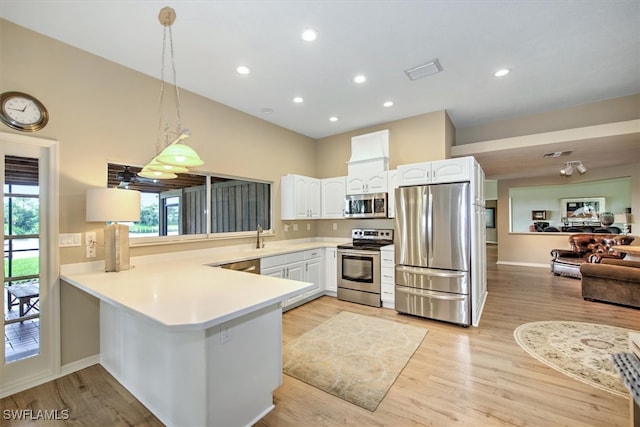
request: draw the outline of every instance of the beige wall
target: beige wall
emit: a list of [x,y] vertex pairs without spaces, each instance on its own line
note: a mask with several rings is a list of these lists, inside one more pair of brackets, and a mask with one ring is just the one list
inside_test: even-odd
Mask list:
[[456,129],[456,145],[534,134],[596,125],[638,119],[638,106],[640,99],[640,95],[636,94],[573,107],[544,112],[524,117],[510,118],[476,126],[464,128]]
[[[132,70],[30,31],[0,19],[0,91],[16,90],[32,94],[42,101],[49,110],[50,120],[47,127],[32,136],[58,140],[60,145],[60,198],[59,225],[61,233],[96,231],[98,241],[102,240],[101,224],[85,223],[85,193],[88,188],[106,185],[106,162],[143,165],[156,153],[159,81]],[[338,230],[333,230],[333,221],[299,221],[298,232],[291,228],[285,233],[280,219],[280,176],[291,173],[317,177],[346,176],[351,136],[390,128],[390,166],[447,158],[453,141],[454,129],[445,111],[426,114],[327,138],[319,142],[181,89],[181,109],[183,124],[192,134],[188,142],[203,158],[205,165],[199,170],[226,175],[273,181],[273,212],[275,236],[266,240],[295,239],[320,235],[350,238],[351,227],[372,226],[372,222],[337,220]],[[97,301],[62,283],[61,288],[61,331],[62,363],[66,364],[97,353],[99,312]],[[132,247],[132,256],[250,243],[252,238]],[[60,264],[86,261],[83,247],[60,248]],[[374,226],[393,227],[393,220],[381,220]],[[99,246],[96,260],[103,259],[103,248]],[[166,111],[164,119],[173,120],[173,111]],[[18,133],[3,126],[2,131]]]
[[[527,187],[539,185],[551,185],[564,184],[563,176],[523,180],[504,180],[498,182],[498,210],[497,214],[498,246],[498,261],[508,263],[548,264],[550,260],[550,250],[556,248],[568,248],[568,234],[562,233],[534,233],[517,234],[509,232],[509,189],[513,187]],[[590,169],[587,174],[576,178],[573,182],[583,182],[631,176],[631,206],[636,222],[632,231],[634,235],[640,236],[639,221],[635,218],[640,217],[640,162],[634,165],[597,170]],[[640,237],[633,244],[640,245]],[[607,195],[597,194],[598,197]]]
[[385,129],[389,129],[389,169],[395,169],[398,165],[444,159],[450,157],[450,147],[453,143],[455,132],[446,112],[441,110],[379,125],[335,135],[318,140],[316,147],[317,170],[319,179],[347,175],[347,163],[351,156],[351,137]]
[[[85,193],[88,188],[106,185],[106,163],[110,161],[143,165],[155,154],[160,81],[30,31],[0,19],[0,92],[14,90],[32,94],[44,103],[51,115],[47,127],[32,136],[58,140],[60,173],[59,224],[61,233],[97,231],[99,242],[102,238],[101,224],[85,223]],[[317,175],[314,140],[256,118],[186,91],[181,91],[183,125],[193,133],[188,143],[199,152],[206,164],[200,170],[228,175],[273,181],[273,218],[280,218],[280,176],[292,172],[313,176]],[[68,363],[96,353],[98,307],[95,301],[81,298],[67,286],[63,286],[61,296],[62,320],[62,363]],[[247,239],[132,248],[132,256],[249,242]],[[274,221],[275,239],[301,238],[315,235],[315,229],[283,232],[281,221]],[[61,264],[86,261],[83,247],[60,248]],[[98,260],[103,258],[103,249],[98,246]],[[1,131],[19,133],[2,125]],[[167,113],[164,118],[173,119],[175,113]]]

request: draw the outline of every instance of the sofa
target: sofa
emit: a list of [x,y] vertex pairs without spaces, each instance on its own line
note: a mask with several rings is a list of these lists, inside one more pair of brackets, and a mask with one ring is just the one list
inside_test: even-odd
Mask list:
[[578,233],[569,236],[569,249],[555,249],[551,250],[551,272],[556,275],[566,276],[576,278],[581,278],[580,268],[582,264],[592,262],[598,263],[604,258],[609,258],[622,259],[624,255],[613,253],[612,247],[618,245],[628,245],[634,240],[634,236],[615,234],[589,233]]
[[639,308],[640,308],[640,261],[624,260],[609,258],[604,258],[598,263],[585,263],[580,266],[582,286],[582,295],[584,299],[589,300],[601,301]]

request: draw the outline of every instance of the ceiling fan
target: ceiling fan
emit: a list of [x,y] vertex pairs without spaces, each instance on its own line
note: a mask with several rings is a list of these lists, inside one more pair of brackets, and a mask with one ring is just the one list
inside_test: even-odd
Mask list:
[[136,172],[131,171],[130,166],[124,166],[124,169],[116,174],[116,176],[119,182],[118,188],[128,188],[133,183],[141,183],[156,184],[157,180],[149,178],[140,177]]

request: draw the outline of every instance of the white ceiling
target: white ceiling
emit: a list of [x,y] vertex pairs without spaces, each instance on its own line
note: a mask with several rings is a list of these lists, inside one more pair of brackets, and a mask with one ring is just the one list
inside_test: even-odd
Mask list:
[[[0,0],[0,17],[159,79],[163,28],[156,17],[163,6],[172,6],[178,15],[173,30],[178,85],[183,88],[315,139],[419,114],[446,109],[457,129],[486,123],[640,92],[640,1],[582,1],[438,1],[351,1],[48,1]],[[412,82],[403,71],[437,58],[444,71]],[[300,32],[308,26],[319,31],[319,37],[314,43],[302,42]],[[498,80],[491,73],[502,67],[513,69],[511,75]],[[254,71],[248,77],[235,74],[237,65],[247,65]],[[366,74],[368,81],[358,86],[351,79],[358,73]],[[293,96],[304,96],[304,104],[293,104]],[[389,109],[381,105],[387,99],[396,103]],[[339,116],[338,122],[328,122],[332,115]],[[267,107],[272,114],[260,112]]]

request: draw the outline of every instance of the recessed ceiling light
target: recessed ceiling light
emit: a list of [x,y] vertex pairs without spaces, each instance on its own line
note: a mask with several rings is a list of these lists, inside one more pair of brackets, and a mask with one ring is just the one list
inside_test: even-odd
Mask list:
[[366,77],[363,75],[356,75],[353,80],[356,83],[364,83],[366,81]]
[[509,74],[511,70],[504,68],[506,69],[501,69],[495,72],[494,75],[496,77],[503,77]]
[[250,74],[251,70],[246,66],[238,66],[236,69],[237,73],[242,75],[246,75]]
[[309,28],[304,30],[301,34],[301,38],[305,41],[309,42],[314,41],[316,40],[318,36],[318,32],[311,28]]
[[386,107],[390,107],[394,105],[393,101],[387,101],[383,103],[383,106]]
[[337,116],[333,116],[329,118],[329,121],[334,122],[338,121],[338,117]]
[[261,111],[264,114],[272,114],[274,110],[271,108],[262,108]]
[[299,97],[294,97],[293,100],[294,103],[303,103],[304,99],[303,98],[298,96]]

